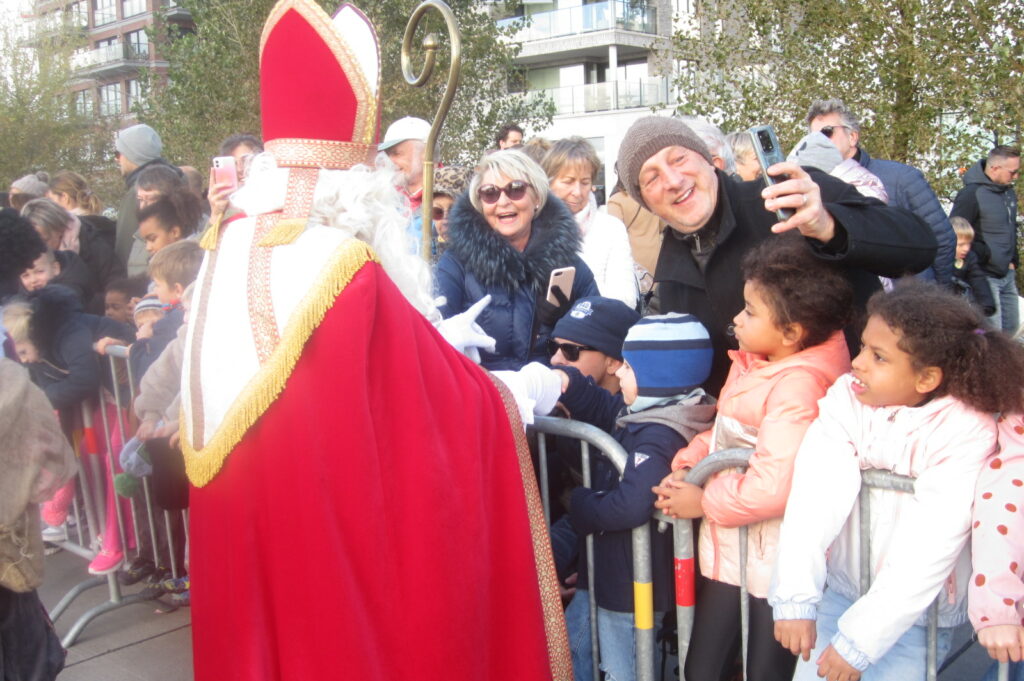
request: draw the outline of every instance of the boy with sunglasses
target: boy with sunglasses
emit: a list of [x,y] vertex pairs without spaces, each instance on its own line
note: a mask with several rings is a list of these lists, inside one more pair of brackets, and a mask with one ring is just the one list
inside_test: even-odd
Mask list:
[[617,372],[622,364],[622,344],[628,331],[641,317],[638,313],[619,300],[596,296],[579,299],[569,312],[555,324],[547,347],[552,367],[569,366],[576,368],[583,376],[591,378],[600,387],[613,394],[619,393],[620,388]]

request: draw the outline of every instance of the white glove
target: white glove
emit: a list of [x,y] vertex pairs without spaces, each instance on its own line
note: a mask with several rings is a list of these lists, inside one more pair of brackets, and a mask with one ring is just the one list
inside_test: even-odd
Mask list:
[[480,347],[489,352],[494,352],[496,345],[495,339],[487,335],[481,327],[476,323],[476,319],[480,313],[491,301],[489,293],[475,303],[468,310],[441,321],[435,326],[448,343],[478,364],[481,360],[479,351]]
[[561,377],[553,370],[539,363],[535,362],[527,365],[518,371],[495,371],[491,373],[506,385],[516,401],[524,425],[532,424],[534,415],[547,415],[553,410],[562,393]]

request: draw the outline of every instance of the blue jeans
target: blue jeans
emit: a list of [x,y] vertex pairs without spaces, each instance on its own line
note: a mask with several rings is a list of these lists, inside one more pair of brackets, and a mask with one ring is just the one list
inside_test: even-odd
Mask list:
[[[633,613],[613,611],[598,607],[597,612],[600,667],[606,681],[634,681],[636,664]],[[590,634],[590,616],[587,590],[578,589],[565,612],[575,681],[593,681],[593,652]],[[657,623],[663,617],[663,612],[656,612],[654,618]]]
[[[927,627],[915,625],[905,632],[882,658],[862,672],[861,681],[923,681],[926,677]],[[830,589],[826,589],[818,606],[816,623],[817,635],[816,643],[808,662],[798,659],[793,681],[819,681],[816,661],[827,647],[838,630],[838,620],[853,603]],[[952,642],[952,628],[939,627],[938,631],[937,660],[940,665],[948,653]]]
[[1012,336],[1016,333],[1019,326],[1019,313],[1018,292],[1016,284],[1016,271],[1011,269],[1002,277],[988,277],[989,283],[996,306],[996,313],[988,319],[996,329],[1002,329]]

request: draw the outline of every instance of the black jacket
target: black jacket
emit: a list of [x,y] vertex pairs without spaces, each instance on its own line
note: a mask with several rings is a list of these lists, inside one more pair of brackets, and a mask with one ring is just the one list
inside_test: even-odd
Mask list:
[[[735,182],[719,171],[719,191],[716,209],[708,224],[699,233],[714,233],[715,245],[703,271],[697,266],[687,238],[667,227],[654,276],[659,286],[660,311],[694,314],[708,329],[714,350],[712,373],[703,386],[711,394],[718,395],[731,365],[726,350],[737,349],[735,339],[726,333],[732,319],[743,307],[743,280],[741,262],[746,252],[763,240],[772,237],[771,227],[778,221],[774,213],[766,211],[761,196],[763,181]],[[806,238],[808,245],[818,257],[841,266],[853,287],[855,305],[862,311],[871,294],[882,288],[878,276],[895,277],[919,272],[932,265],[937,247],[934,233],[923,220],[907,210],[887,206],[874,199],[863,196],[853,186],[819,171],[806,168],[819,186],[825,206],[835,220],[836,236],[828,245]],[[860,327],[846,329],[852,355],[858,346]]]
[[998,278],[1006,275],[1010,265],[1019,266],[1017,246],[1017,198],[1012,185],[1001,185],[992,181],[984,172],[985,160],[980,160],[965,173],[963,179],[965,186],[956,196],[950,217],[957,216],[967,219],[976,232],[971,248],[978,256],[980,265],[988,276]]
[[954,266],[954,290],[966,296],[980,308],[985,316],[993,316],[996,311],[996,306],[986,274],[980,265],[977,254],[973,250],[968,252],[961,267]]
[[33,310],[29,336],[40,354],[41,361],[28,365],[33,380],[44,392],[55,409],[63,409],[75,406],[84,400],[96,397],[101,384],[110,385],[107,363],[93,350],[93,343],[103,337],[109,336],[127,341],[132,335],[126,327],[108,318],[84,313],[76,296],[68,288],[51,284],[28,296]]

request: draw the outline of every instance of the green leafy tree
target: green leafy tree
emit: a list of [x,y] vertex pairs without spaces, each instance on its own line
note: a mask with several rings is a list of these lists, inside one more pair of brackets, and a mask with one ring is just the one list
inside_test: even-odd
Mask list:
[[961,186],[957,170],[977,159],[994,142],[993,133],[1002,143],[1016,141],[1024,115],[1024,72],[1021,37],[1024,18],[1019,6],[1006,0],[842,0],[826,3],[809,0],[701,0],[696,18],[673,37],[673,55],[679,65],[680,111],[708,116],[729,132],[762,123],[774,124],[785,146],[793,145],[806,131],[804,116],[812,100],[839,97],[862,118],[861,144],[875,157],[895,159],[922,168],[939,194],[948,196]]
[[30,172],[45,170],[51,173],[63,169],[71,169],[98,180],[101,187],[109,183],[110,175],[113,124],[105,121],[96,121],[88,110],[79,110],[70,92],[73,80],[72,53],[82,42],[81,36],[69,25],[19,24],[15,22],[0,22],[0,52],[4,57],[0,62],[0,137],[3,141],[3,152],[0,156],[0,189],[6,190],[12,181]]
[[[261,28],[273,5],[273,0],[178,0],[192,14],[196,30],[186,33],[167,23],[155,29],[170,68],[165,84],[152,75],[147,80],[147,105],[139,116],[162,134],[169,159],[205,168],[224,136],[240,131],[260,131],[258,57]],[[495,23],[473,0],[454,0],[450,3],[462,33],[463,61],[460,86],[440,137],[440,160],[468,162],[478,157],[500,125],[511,120],[532,127],[544,127],[554,115],[550,103],[527,99],[522,95],[506,94],[506,83],[513,71],[514,46],[504,41]],[[382,53],[382,130],[392,121],[410,114],[432,121],[446,80],[450,46],[443,20],[433,10],[423,20],[415,42],[414,68],[418,70],[422,63],[421,39],[427,32],[436,32],[440,45],[435,74],[425,88],[407,86],[401,72],[400,51],[406,23],[418,3],[414,0],[378,0],[358,3],[375,24]],[[318,0],[329,13],[339,4],[335,0]]]

